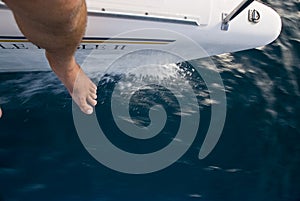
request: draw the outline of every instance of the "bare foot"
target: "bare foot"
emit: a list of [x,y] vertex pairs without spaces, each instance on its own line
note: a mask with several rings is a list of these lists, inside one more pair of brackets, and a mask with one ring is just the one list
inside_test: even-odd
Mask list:
[[52,69],[68,90],[72,98],[79,107],[81,111],[87,114],[93,114],[93,108],[97,103],[96,98],[97,100],[97,87],[87,76],[76,62],[74,56],[68,61],[67,59],[61,60],[57,59],[57,56],[53,57],[48,53],[46,53],[47,58]]
[[73,85],[73,91],[69,91],[73,99],[83,112],[87,114],[92,114],[93,112],[93,107],[91,106],[96,106],[97,102],[96,100],[97,98],[96,92],[97,94],[97,88],[95,84],[91,81],[81,69],[80,68],[75,82]]

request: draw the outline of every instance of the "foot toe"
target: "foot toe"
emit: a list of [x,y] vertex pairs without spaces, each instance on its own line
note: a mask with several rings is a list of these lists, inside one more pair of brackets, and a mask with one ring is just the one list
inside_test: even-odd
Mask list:
[[91,96],[90,97],[95,100],[97,99],[97,94],[93,93],[89,95]]
[[84,112],[84,113],[89,115],[93,113],[93,108],[88,106],[87,107],[81,108],[82,112]]
[[96,94],[97,92],[97,88],[92,88],[94,87],[90,88],[90,92]]
[[93,113],[93,109],[91,105],[89,105],[86,99],[87,98],[80,98],[77,103],[81,110],[83,112],[87,114],[91,114]]
[[92,88],[95,92],[97,90],[97,86],[92,82],[91,86],[91,90]]
[[87,114],[90,115],[93,113],[93,109],[89,109],[83,112]]
[[89,104],[93,105],[91,106],[96,106],[97,104],[97,102],[94,98],[90,96],[89,98],[88,96],[88,100],[87,100]]

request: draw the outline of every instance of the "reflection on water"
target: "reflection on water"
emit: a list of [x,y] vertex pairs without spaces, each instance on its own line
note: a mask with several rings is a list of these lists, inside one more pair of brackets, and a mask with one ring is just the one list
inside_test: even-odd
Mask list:
[[[283,17],[283,32],[277,41],[265,47],[237,53],[220,55],[212,58],[222,76],[227,95],[227,115],[225,127],[221,138],[214,151],[205,159],[200,161],[197,157],[209,122],[211,104],[217,104],[210,100],[203,82],[196,80],[193,84],[199,100],[201,116],[201,125],[196,139],[189,151],[176,163],[162,171],[147,175],[127,175],[115,172],[101,165],[90,156],[80,142],[73,124],[70,97],[53,73],[48,72],[0,74],[0,102],[5,113],[0,122],[0,201],[23,200],[171,200],[209,200],[216,201],[249,200],[296,201],[300,199],[300,139],[299,126],[300,112],[299,97],[300,93],[299,44],[299,28],[295,26],[299,20],[299,1],[268,1]],[[201,64],[201,60],[191,61],[194,66]],[[188,72],[185,77],[192,77]],[[173,66],[175,72],[177,67]]]

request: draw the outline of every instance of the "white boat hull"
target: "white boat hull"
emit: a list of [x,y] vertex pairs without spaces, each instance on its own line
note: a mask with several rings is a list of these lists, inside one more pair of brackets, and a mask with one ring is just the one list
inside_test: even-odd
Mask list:
[[[117,58],[126,53],[142,49],[155,49],[174,52],[179,55],[185,60],[190,60],[215,55],[249,49],[266,45],[272,42],[279,36],[281,29],[281,20],[278,14],[270,8],[258,2],[254,2],[230,23],[228,31],[221,30],[222,18],[222,13],[228,13],[236,6],[240,3],[240,0],[221,0],[199,1],[195,0],[181,1],[164,1],[164,5],[161,5],[163,1],[155,0],[157,1],[149,0],[140,1],[133,0],[128,3],[118,0],[87,0],[89,13],[87,30],[76,54],[77,60],[81,65],[87,58],[96,60],[100,65],[94,66],[86,66],[86,71],[99,71],[106,67]],[[31,43],[25,38],[19,30],[10,11],[3,4],[0,8],[0,72],[33,71],[44,71],[50,69],[44,55],[44,51]],[[248,21],[248,10],[258,10],[260,14],[260,21],[257,23],[252,23]],[[187,40],[195,44],[202,50],[199,51],[185,41]],[[170,2],[171,7],[167,7],[166,2]],[[93,58],[88,57],[92,52]]]

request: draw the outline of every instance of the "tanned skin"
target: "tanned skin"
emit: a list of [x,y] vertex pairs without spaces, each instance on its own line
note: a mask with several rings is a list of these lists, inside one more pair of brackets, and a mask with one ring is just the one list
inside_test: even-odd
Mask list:
[[[89,79],[76,62],[74,55],[77,48],[85,32],[87,21],[87,10],[85,0],[3,0],[12,11],[19,28],[26,38],[36,45],[44,49],[46,57],[53,71],[62,82],[69,92],[73,99],[84,113],[89,114],[93,113],[93,108],[97,103],[96,99],[97,99],[96,93],[97,89],[96,85]],[[2,113],[2,112],[0,107],[0,118]]]

